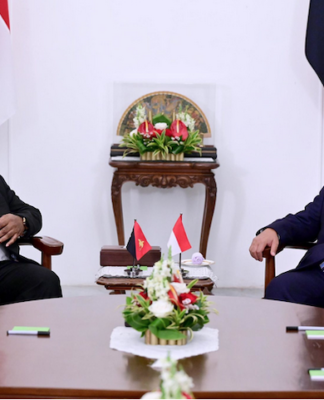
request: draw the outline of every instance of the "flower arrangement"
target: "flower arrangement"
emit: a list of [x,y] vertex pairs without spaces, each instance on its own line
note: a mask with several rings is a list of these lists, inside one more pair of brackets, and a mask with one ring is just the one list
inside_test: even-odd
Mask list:
[[198,279],[191,281],[187,286],[184,282],[179,268],[172,259],[170,247],[169,255],[167,260],[162,259],[155,264],[151,275],[144,280],[143,290],[138,293],[131,293],[131,296],[126,298],[126,305],[123,311],[123,315],[126,322],[133,328],[142,333],[147,344],[186,344],[187,340],[187,332],[192,337],[193,331],[197,331],[203,328],[209,321],[209,303],[206,296],[200,291],[199,297],[189,291],[196,283]]
[[124,136],[119,147],[127,147],[124,153],[124,156],[131,153],[139,153],[142,159],[165,159],[178,160],[180,155],[182,160],[184,153],[190,153],[194,151],[201,154],[202,139],[198,130],[194,130],[195,120],[189,114],[186,109],[184,112],[180,106],[179,113],[174,114],[173,122],[163,114],[159,114],[149,118],[147,116],[145,108],[140,103],[136,109],[136,113],[133,120],[135,129],[128,134]]
[[171,359],[169,355],[166,359],[161,359],[161,374],[160,391],[153,392],[149,392],[142,396],[142,399],[193,399],[194,397],[191,391],[194,385],[192,378],[188,376],[182,368],[177,366],[177,362]]

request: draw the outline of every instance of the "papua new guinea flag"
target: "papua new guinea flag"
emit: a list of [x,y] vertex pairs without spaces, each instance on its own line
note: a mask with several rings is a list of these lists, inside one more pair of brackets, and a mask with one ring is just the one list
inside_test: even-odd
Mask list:
[[151,246],[144,235],[142,230],[140,226],[137,222],[136,220],[135,220],[133,229],[131,235],[127,244],[126,248],[131,255],[138,261],[152,248]]

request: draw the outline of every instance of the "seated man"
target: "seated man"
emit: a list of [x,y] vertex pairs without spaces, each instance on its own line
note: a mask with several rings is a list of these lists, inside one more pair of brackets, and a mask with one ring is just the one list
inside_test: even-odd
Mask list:
[[323,187],[318,196],[301,211],[294,215],[289,214],[284,218],[276,221],[257,232],[257,236],[253,240],[249,250],[252,257],[259,261],[262,261],[262,252],[266,246],[271,246],[271,255],[275,255],[279,244],[285,245],[296,245],[304,243],[317,241],[315,245],[309,250],[308,250],[295,269],[289,271],[279,275],[272,280],[266,289],[265,294],[265,298],[321,307],[324,307],[324,208],[324,189]]
[[59,279],[55,273],[43,267],[34,261],[26,258],[19,255],[19,247],[17,243],[17,239],[22,236],[29,237],[34,235],[41,229],[42,223],[42,218],[39,210],[21,201],[17,195],[9,187],[1,175],[0,178],[0,305],[31,300],[62,297],[62,293]]

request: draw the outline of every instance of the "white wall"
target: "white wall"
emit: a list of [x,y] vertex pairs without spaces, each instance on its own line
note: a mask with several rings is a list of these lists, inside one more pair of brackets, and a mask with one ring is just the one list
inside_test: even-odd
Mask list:
[[[219,278],[219,286],[261,286],[263,281],[263,267],[249,257],[248,248],[256,230],[274,219],[299,210],[317,194],[322,184],[322,86],[304,57],[304,42],[309,0],[167,0],[156,2],[148,0],[24,0],[10,0],[11,24],[17,91],[17,111],[7,128],[0,129],[1,171],[21,198],[41,209],[44,221],[42,234],[55,237],[66,243],[63,255],[54,259],[54,269],[60,276],[63,284],[91,284],[99,267],[99,253],[102,245],[118,243],[109,191],[114,170],[108,165],[110,145],[116,141],[113,125],[114,82],[149,82],[200,83],[216,85],[216,99],[213,141],[218,150],[220,166],[215,172],[218,189],[216,208],[209,241],[208,258],[215,260],[215,272]],[[137,218],[151,245],[161,245],[164,251],[173,224],[181,211],[194,250],[184,253],[186,259],[198,250],[204,193],[203,187],[199,185],[192,189],[170,189],[138,188],[129,182],[123,188],[126,237],[130,233],[133,219]],[[286,264],[293,268],[300,253],[279,256],[279,270]]]

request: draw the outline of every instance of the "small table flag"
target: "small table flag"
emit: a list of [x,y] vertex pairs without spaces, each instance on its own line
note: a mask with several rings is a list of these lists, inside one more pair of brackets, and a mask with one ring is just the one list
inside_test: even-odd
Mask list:
[[151,246],[144,235],[142,230],[140,226],[137,222],[136,220],[135,220],[133,229],[131,235],[127,244],[126,248],[131,255],[138,261],[152,248]]
[[185,251],[190,249],[191,245],[186,234],[182,221],[182,213],[176,222],[171,233],[167,246],[170,247],[171,245],[172,256],[174,256]]

